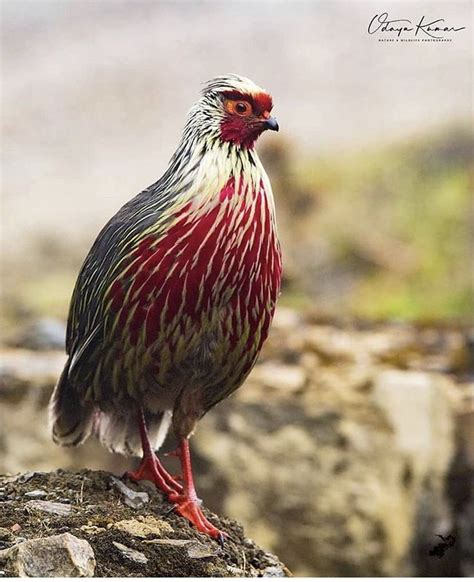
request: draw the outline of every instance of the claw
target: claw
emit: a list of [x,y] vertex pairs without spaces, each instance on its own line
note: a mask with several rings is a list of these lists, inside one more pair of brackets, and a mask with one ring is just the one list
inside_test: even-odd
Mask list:
[[226,534],[224,532],[220,531],[217,537],[217,540],[218,542],[221,547],[224,547],[225,543]]
[[179,494],[182,490],[182,485],[177,482],[166,470],[161,464],[156,456],[154,455],[151,457],[147,457],[143,459],[138,470],[134,472],[127,472],[126,476],[135,481],[147,480],[153,483],[162,491],[167,494]]
[[195,500],[184,494],[176,495],[171,494],[169,497],[170,501],[175,502],[175,507],[174,508],[178,514],[190,521],[199,531],[208,535],[216,539],[222,545],[227,534],[216,528],[205,516],[201,508],[199,507],[198,500]]

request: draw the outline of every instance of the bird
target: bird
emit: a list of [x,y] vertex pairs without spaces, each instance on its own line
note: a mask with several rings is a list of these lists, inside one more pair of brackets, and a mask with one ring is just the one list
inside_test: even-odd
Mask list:
[[[126,203],[101,230],[82,265],[71,297],[66,336],[67,360],[51,397],[50,422],[53,441],[62,446],[77,446],[94,434],[109,451],[142,457],[138,470],[126,474],[133,480],[151,480],[165,494],[176,512],[202,532],[222,541],[226,535],[204,516],[193,478],[189,440],[198,422],[209,410],[240,387],[252,369],[266,339],[281,290],[282,260],[271,184],[254,146],[264,130],[279,131],[271,95],[246,77],[230,73],[208,81],[187,116],[179,144],[161,178]],[[179,458],[183,475],[171,476],[156,453],[171,429],[178,444],[173,454]]]

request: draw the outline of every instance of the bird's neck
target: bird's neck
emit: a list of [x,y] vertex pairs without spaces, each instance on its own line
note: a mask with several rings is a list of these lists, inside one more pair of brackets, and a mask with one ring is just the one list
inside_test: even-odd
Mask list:
[[170,162],[168,172],[179,175],[179,186],[183,194],[179,199],[183,206],[188,204],[206,211],[224,202],[231,204],[240,205],[243,196],[247,204],[251,204],[261,190],[268,200],[270,208],[274,208],[272,189],[267,175],[255,150],[238,146],[228,142],[223,142],[214,136],[209,136],[194,140],[183,140]]

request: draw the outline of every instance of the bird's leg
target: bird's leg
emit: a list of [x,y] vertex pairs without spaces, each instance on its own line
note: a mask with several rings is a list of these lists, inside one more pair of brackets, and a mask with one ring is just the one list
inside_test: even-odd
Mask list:
[[141,441],[143,452],[143,457],[140,466],[137,471],[127,473],[126,476],[135,481],[148,480],[152,482],[162,491],[167,494],[179,494],[183,488],[166,470],[152,449],[148,434],[146,422],[143,409],[140,409],[138,417],[139,426]]
[[207,534],[217,539],[222,542],[226,534],[218,529],[207,520],[200,507],[201,501],[197,496],[193,480],[189,442],[188,438],[181,437],[175,454],[180,458],[182,468],[183,488],[182,492],[178,493],[172,493],[168,495],[169,500],[174,503],[176,512],[190,521],[199,531]]

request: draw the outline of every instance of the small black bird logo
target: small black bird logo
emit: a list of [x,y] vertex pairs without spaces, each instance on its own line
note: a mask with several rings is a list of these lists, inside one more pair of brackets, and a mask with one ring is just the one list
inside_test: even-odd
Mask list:
[[434,548],[429,551],[429,555],[436,556],[440,559],[444,556],[446,551],[454,545],[456,541],[455,537],[451,535],[445,537],[436,533],[437,537],[441,538],[442,542],[439,542]]

